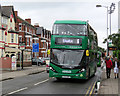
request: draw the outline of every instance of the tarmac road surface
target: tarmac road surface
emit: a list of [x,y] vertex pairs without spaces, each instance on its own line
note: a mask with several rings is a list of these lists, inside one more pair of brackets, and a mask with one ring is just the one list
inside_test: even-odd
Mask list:
[[95,84],[98,78],[99,76],[100,78],[101,72],[102,72],[100,68],[98,68],[95,76],[90,78],[91,79],[84,81],[86,80],[77,80],[71,79],[73,80],[67,79],[65,79],[61,81],[58,81],[54,78],[49,78],[48,73],[44,72],[37,74],[31,75],[20,77],[6,81],[3,81],[3,95],[12,94],[14,94],[14,95],[15,96],[15,94],[80,94],[91,95],[94,93]]

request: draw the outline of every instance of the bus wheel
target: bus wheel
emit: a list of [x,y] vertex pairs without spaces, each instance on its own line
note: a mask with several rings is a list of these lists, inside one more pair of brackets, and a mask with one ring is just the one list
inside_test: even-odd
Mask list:
[[57,81],[61,81],[63,79],[56,77]]
[[96,67],[95,67],[93,76],[95,76],[96,71]]

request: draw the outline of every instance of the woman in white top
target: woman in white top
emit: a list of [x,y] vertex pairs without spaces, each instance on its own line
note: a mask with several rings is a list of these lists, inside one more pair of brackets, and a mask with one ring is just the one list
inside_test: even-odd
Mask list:
[[117,76],[118,79],[119,77],[119,62],[117,61],[117,57],[115,57],[115,60],[113,64],[114,70],[115,80]]

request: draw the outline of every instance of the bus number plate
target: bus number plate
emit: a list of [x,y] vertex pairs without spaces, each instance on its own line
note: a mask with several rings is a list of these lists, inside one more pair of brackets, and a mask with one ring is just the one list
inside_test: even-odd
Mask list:
[[62,76],[62,78],[72,78],[69,76]]

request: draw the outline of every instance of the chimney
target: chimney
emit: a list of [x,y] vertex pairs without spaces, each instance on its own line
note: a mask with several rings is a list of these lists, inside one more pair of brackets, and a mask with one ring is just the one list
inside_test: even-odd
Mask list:
[[29,18],[24,20],[31,24],[31,19]]
[[14,11],[16,17],[17,15],[18,17],[18,11]]
[[39,23],[35,23],[34,26],[35,27],[39,27]]

